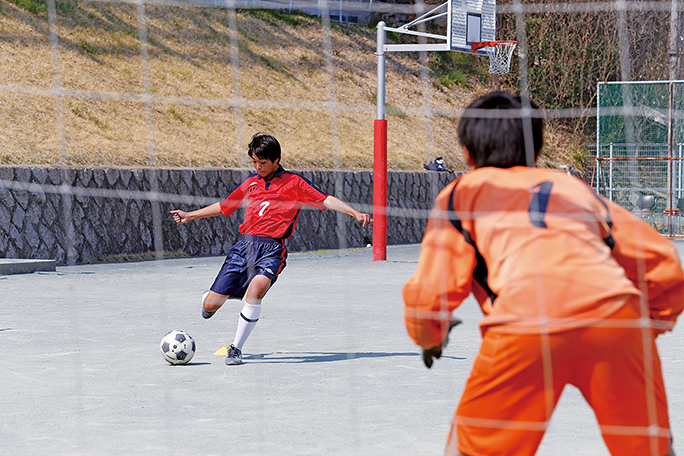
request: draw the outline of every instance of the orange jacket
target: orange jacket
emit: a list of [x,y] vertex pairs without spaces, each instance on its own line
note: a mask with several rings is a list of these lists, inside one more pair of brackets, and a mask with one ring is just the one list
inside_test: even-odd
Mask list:
[[489,329],[507,333],[530,334],[561,331],[588,325],[612,315],[630,298],[639,297],[648,311],[656,333],[671,329],[684,304],[684,276],[673,244],[621,207],[598,196],[581,180],[560,172],[524,167],[505,169],[485,167],[467,173],[447,186],[438,196],[423,237],[418,267],[403,289],[406,327],[411,338],[420,346],[430,348],[442,344],[452,312],[472,291],[486,316],[480,323],[483,332]]

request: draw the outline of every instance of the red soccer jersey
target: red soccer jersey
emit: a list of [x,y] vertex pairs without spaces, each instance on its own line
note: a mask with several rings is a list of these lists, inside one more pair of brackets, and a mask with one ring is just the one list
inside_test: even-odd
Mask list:
[[220,204],[222,213],[226,216],[230,216],[247,200],[244,222],[238,227],[241,234],[285,239],[290,237],[296,225],[302,206],[310,206],[325,210],[323,202],[329,195],[298,174],[286,171],[280,165],[273,178],[267,182],[257,174],[250,176],[239,184]]

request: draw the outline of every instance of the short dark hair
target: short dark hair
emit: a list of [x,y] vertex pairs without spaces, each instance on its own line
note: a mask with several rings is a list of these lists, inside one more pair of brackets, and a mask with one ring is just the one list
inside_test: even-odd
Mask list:
[[[535,163],[543,144],[543,121],[537,106],[530,100],[504,92],[499,91],[490,93],[475,100],[464,111],[458,126],[458,134],[460,142],[467,150],[478,168],[488,166],[503,168],[509,168],[515,166],[534,166],[534,163],[528,163],[527,156],[526,141],[531,139]],[[521,110],[525,108],[534,109],[528,118],[531,122],[531,137],[526,136],[524,132],[523,112],[509,116],[504,114],[500,117],[489,115],[482,116],[474,110]]]
[[267,159],[273,162],[281,158],[281,146],[275,137],[259,132],[254,135],[251,140],[248,147],[248,155],[252,158]]

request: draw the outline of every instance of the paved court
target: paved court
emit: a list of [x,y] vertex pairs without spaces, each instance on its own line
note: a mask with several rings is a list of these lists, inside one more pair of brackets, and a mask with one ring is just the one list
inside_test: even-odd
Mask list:
[[[4,355],[0,372],[0,442],[6,455],[441,455],[452,415],[479,345],[479,308],[470,299],[456,312],[466,323],[458,328],[445,355],[428,371],[403,328],[401,286],[416,267],[419,245],[389,247],[387,262],[372,262],[370,249],[292,254],[282,276],[266,298],[260,321],[245,348],[245,365],[228,367],[214,352],[232,341],[240,305],[232,300],[210,320],[200,318],[200,295],[211,283],[223,259],[218,257],[59,267],[53,272],[0,276],[0,342]],[[591,411],[574,388],[566,388],[538,455],[608,455]],[[659,339],[669,397],[676,450],[684,454],[684,327]],[[198,351],[190,366],[170,366],[162,359],[158,345],[162,336],[171,329],[185,329],[196,339]]]

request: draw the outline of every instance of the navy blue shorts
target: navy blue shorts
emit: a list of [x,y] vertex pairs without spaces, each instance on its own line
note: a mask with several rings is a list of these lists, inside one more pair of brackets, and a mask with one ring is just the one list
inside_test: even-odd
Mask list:
[[282,240],[264,237],[244,235],[242,239],[235,244],[228,253],[223,265],[210,289],[216,293],[238,299],[243,298],[252,279],[257,275],[264,275],[270,278],[273,284],[286,265],[287,251]]

